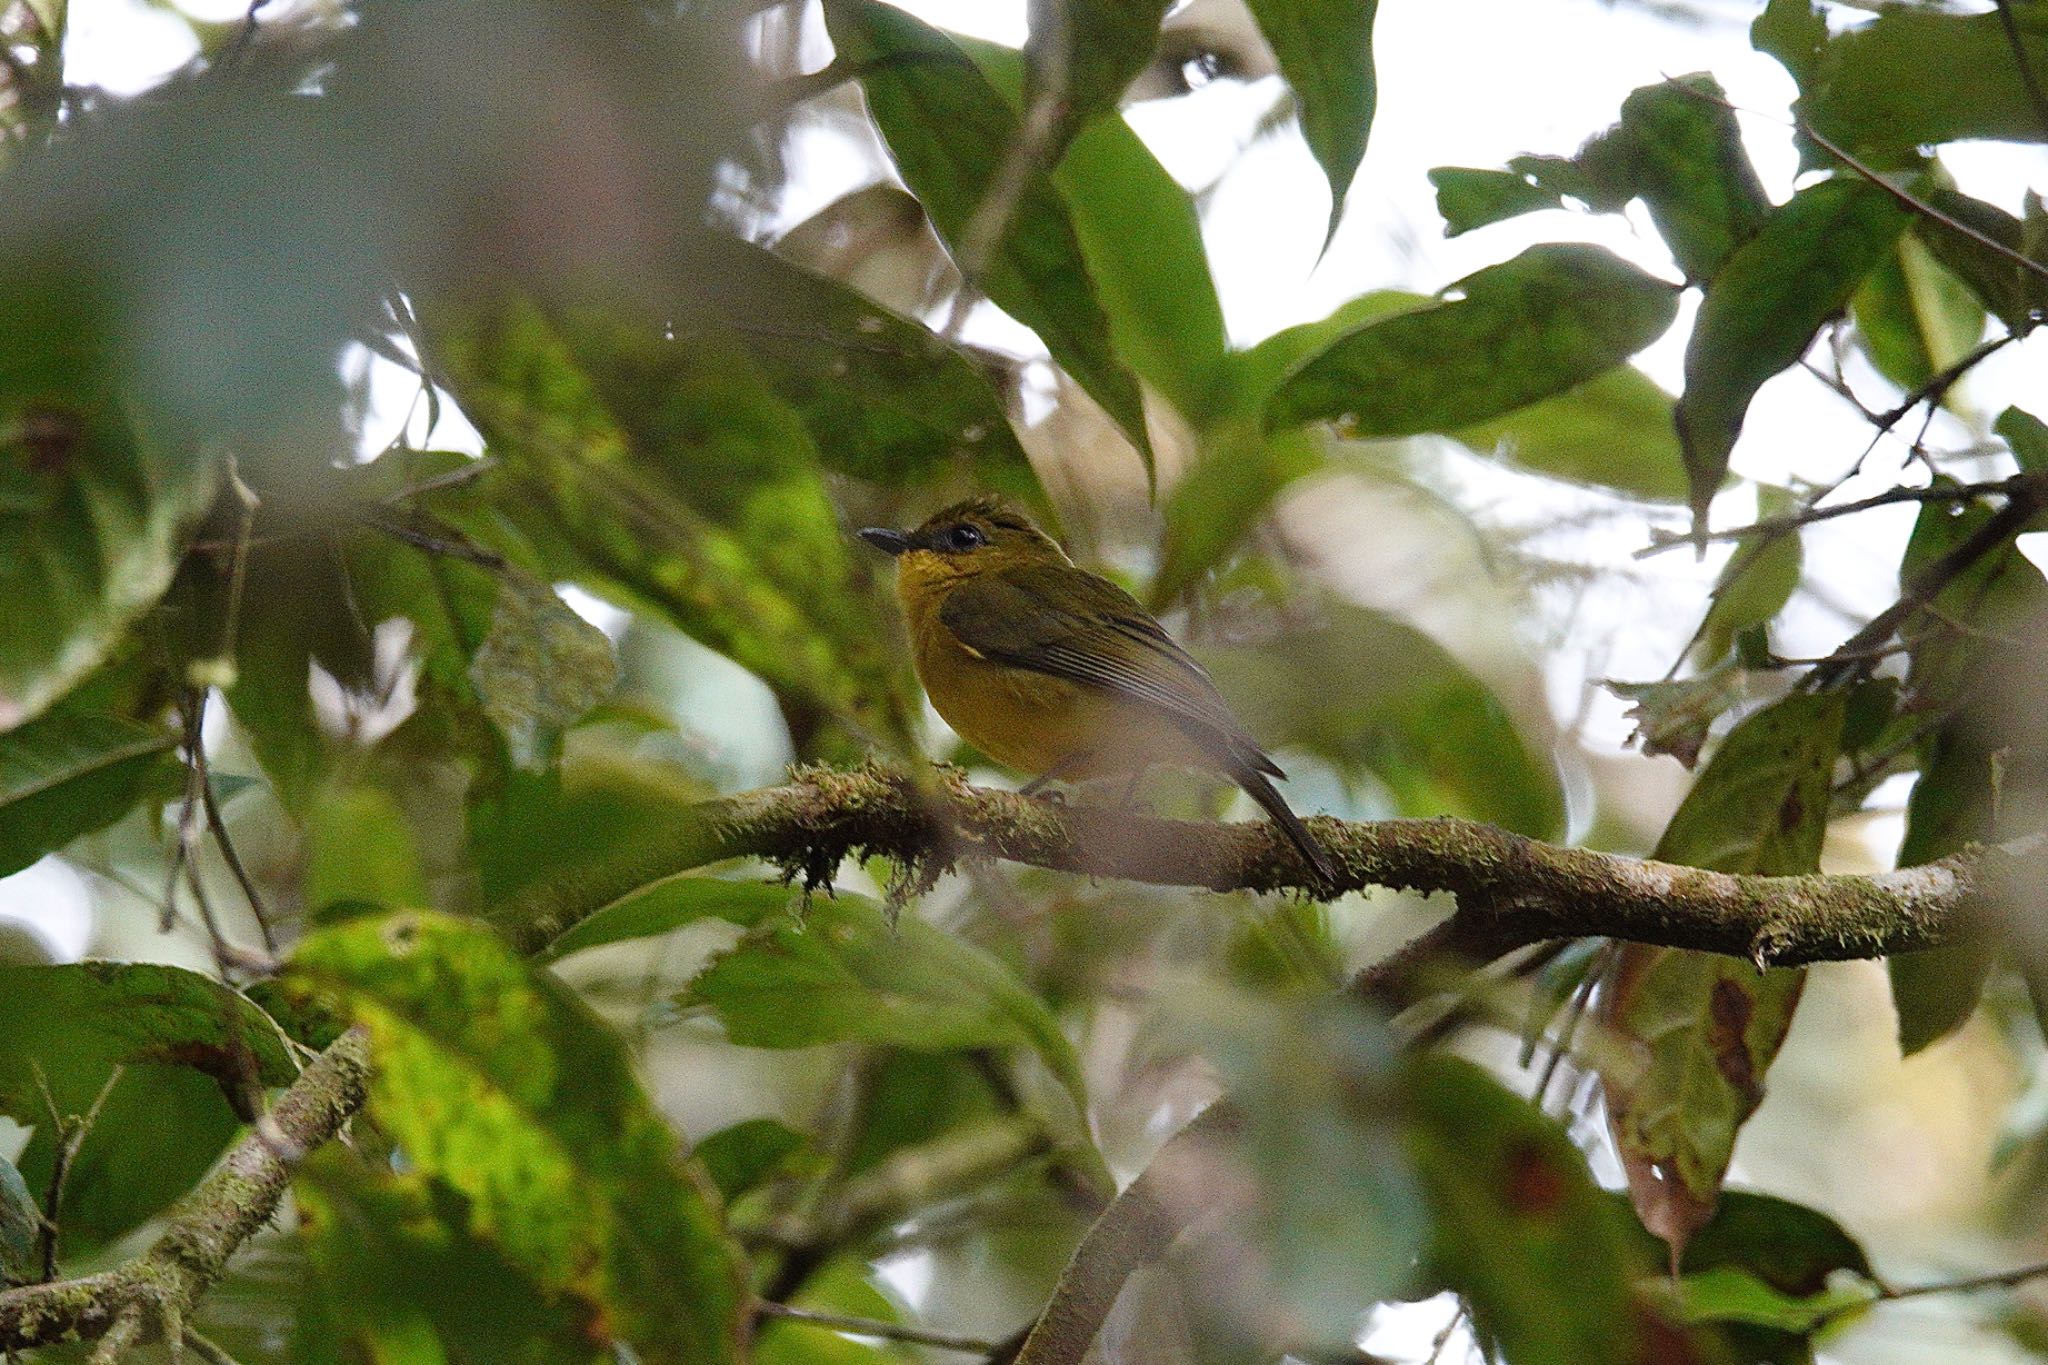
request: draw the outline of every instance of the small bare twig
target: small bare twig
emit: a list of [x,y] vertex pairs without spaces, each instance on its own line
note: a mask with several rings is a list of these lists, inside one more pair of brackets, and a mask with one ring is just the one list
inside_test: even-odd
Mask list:
[[928,1346],[969,1354],[992,1356],[998,1349],[998,1343],[968,1335],[944,1332],[868,1318],[800,1308],[785,1304],[763,1300],[757,1302],[754,1309],[756,1316],[781,1319],[849,1333]]
[[1827,507],[1810,507],[1804,510],[1759,519],[1747,525],[1708,532],[1701,537],[1679,533],[1659,532],[1651,544],[1633,552],[1638,560],[1692,544],[1698,539],[1710,541],[1738,541],[1762,535],[1779,535],[1806,526],[1891,505],[1971,501],[1984,496],[2009,496],[2031,484],[2048,484],[2048,474],[2020,474],[2002,480],[1942,486],[1901,486],[1855,501]]
[[53,1152],[51,1173],[46,1192],[39,1243],[41,1281],[47,1284],[56,1278],[62,1202],[69,1172],[109,1097],[126,1069],[121,1064],[114,1067],[84,1115],[68,1119],[59,1116],[54,1099],[39,1064],[34,1064],[35,1074],[46,1107],[52,1120]]

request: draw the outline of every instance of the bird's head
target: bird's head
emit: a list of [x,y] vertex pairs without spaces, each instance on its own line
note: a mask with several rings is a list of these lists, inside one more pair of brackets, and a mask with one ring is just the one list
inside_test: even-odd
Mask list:
[[868,527],[858,532],[861,539],[898,559],[899,582],[906,593],[922,588],[939,588],[983,573],[1037,564],[1070,562],[1058,544],[1021,512],[998,497],[984,495],[958,502],[932,515],[912,531]]

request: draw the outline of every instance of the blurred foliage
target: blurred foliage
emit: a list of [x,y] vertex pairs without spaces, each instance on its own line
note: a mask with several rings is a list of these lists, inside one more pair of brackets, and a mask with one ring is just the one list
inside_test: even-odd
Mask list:
[[[1728,873],[1814,872],[1831,823],[1908,773],[1902,865],[2048,827],[2041,660],[2048,586],[2018,540],[2045,525],[2048,432],[2030,395],[1986,422],[1962,371],[2039,327],[2048,298],[2048,211],[1964,194],[1939,159],[1946,142],[2047,140],[2048,3],[1863,7],[1768,0],[1749,33],[1793,78],[1804,179],[1773,203],[1716,76],[1701,71],[1635,89],[1577,151],[1431,173],[1447,235],[1530,214],[1636,214],[1648,267],[1569,239],[1496,254],[1458,280],[1391,280],[1250,346],[1231,341],[1202,212],[1118,108],[1188,50],[1162,0],[1043,0],[1021,52],[950,34],[880,0],[339,3],[192,27],[199,54],[155,89],[127,99],[65,83],[66,6],[30,0],[0,14],[0,877],[54,854],[92,874],[107,954],[137,955],[156,916],[220,926],[213,971],[120,961],[0,969],[0,1114],[31,1131],[0,1169],[0,1278],[40,1276],[41,1205],[54,1206],[62,1272],[85,1272],[194,1185],[304,1055],[359,1022],[375,1043],[376,1085],[346,1144],[308,1155],[250,1361],[915,1361],[920,1331],[1001,1342],[1042,1311],[1082,1233],[1133,1207],[1111,1172],[1168,1189],[1195,1226],[1133,1280],[1096,1345],[1105,1363],[1352,1358],[1369,1313],[1449,1293],[1491,1361],[1812,1361],[1816,1340],[1893,1295],[1863,1245],[1814,1208],[1721,1185],[1801,998],[1801,975],[1688,952],[1581,944],[1442,989],[1432,1017],[1388,1019],[1332,990],[1414,908],[1393,898],[1259,904],[974,864],[933,885],[916,869],[802,867],[811,890],[687,860],[729,797],[787,760],[913,759],[932,738],[879,560],[846,534],[993,488],[1073,532],[1070,549],[1164,611],[1304,793],[1358,816],[1465,816],[1536,838],[1606,840],[1632,798],[1592,784],[1544,701],[1528,563],[1479,509],[1481,486],[1632,517],[1689,506],[1698,534],[1733,544],[1667,677],[1612,687],[1635,704],[1643,751],[1701,765],[1655,856]],[[1763,386],[1808,363],[1927,470],[1884,631],[1815,666],[1775,652],[1839,545],[1805,528],[1835,488],[1759,482],[1737,450]],[[1277,76],[1338,223],[1371,136],[1382,62],[1451,59],[1384,50],[1373,0],[1250,0],[1240,37]],[[1565,1124],[1436,1040],[1521,1014],[1532,1053],[1585,1041],[1630,1190],[1603,1193]],[[1889,964],[1907,1051],[1955,1033],[1993,982],[2048,981],[2039,926],[2020,907],[1963,942]],[[1398,595],[1340,572],[1405,495],[1481,545],[1472,579]],[[875,187],[789,225],[807,132],[859,130]],[[1167,1135],[1220,1090],[1241,1121],[1187,1166]],[[1698,301],[1676,395],[1630,363]],[[985,299],[1043,347],[1020,356],[981,344]],[[1970,433],[1962,451],[1912,437],[1923,402]],[[257,913],[280,935],[278,975],[250,976]],[[760,1315],[756,1298],[855,1319],[851,1328]],[[797,74],[803,32],[830,39],[831,65]],[[1214,815],[1213,793],[1169,789],[1175,813]],[[1294,508],[1331,512],[1307,547]]]

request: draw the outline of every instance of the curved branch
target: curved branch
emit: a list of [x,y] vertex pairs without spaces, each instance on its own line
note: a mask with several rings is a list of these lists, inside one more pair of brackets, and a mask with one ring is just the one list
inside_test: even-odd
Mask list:
[[177,1323],[222,1274],[232,1253],[271,1218],[300,1159],[335,1136],[365,1099],[368,1073],[368,1037],[358,1028],[344,1033],[287,1088],[266,1116],[181,1203],[162,1235],[143,1255],[116,1271],[0,1292],[0,1351],[104,1337],[118,1329],[130,1334],[156,1331],[165,1322]]
[[[1923,866],[1870,875],[1753,876],[1727,874],[1545,843],[1457,818],[1352,822],[1313,816],[1307,823],[1339,869],[1336,891],[1384,887],[1453,894],[1467,935],[1497,952],[1557,938],[1598,936],[1740,956],[1764,966],[1874,957],[1938,946],[1978,927],[1987,909],[2016,884],[2048,878],[2048,837],[1978,848]],[[903,773],[869,764],[851,771],[804,769],[790,785],[702,802],[659,850],[514,898],[495,915],[497,924],[524,950],[538,950],[588,915],[663,880],[724,860],[748,856],[774,861],[820,886],[847,853],[880,854],[911,865],[915,881],[965,858],[997,858],[1051,869],[1172,886],[1327,896],[1274,826],[1262,821],[1230,824],[1162,819],[973,787],[957,769]]]

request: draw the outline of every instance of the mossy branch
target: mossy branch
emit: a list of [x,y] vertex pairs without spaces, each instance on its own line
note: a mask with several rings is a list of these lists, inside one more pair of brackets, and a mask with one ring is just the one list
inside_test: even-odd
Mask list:
[[0,1291],[0,1351],[101,1338],[119,1330],[129,1338],[146,1334],[180,1335],[184,1317],[224,1272],[231,1254],[271,1218],[300,1159],[335,1136],[365,1100],[369,1062],[368,1036],[358,1029],[343,1034],[284,1091],[266,1116],[180,1204],[163,1233],[146,1253],[116,1270],[81,1278]]
[[[901,862],[914,886],[963,860],[985,858],[1161,885],[1329,896],[1374,886],[1452,893],[1458,905],[1452,918],[1418,945],[1429,954],[1479,959],[1550,939],[1595,936],[1719,952],[1770,965],[1879,956],[1933,947],[1977,930],[2008,895],[2048,884],[2048,837],[1977,848],[1923,867],[1869,875],[1739,876],[1545,844],[1480,824],[1452,819],[1351,822],[1316,816],[1307,822],[1339,869],[1335,886],[1318,884],[1277,828],[1263,821],[1233,824],[1170,820],[974,787],[954,768],[899,770],[868,764],[851,771],[805,769],[788,785],[701,802],[657,848],[591,872],[560,878],[498,906],[491,918],[522,951],[537,951],[596,911],[666,879],[737,857],[763,858],[821,885],[848,854],[880,854]],[[184,1315],[224,1272],[228,1259],[274,1213],[299,1158],[331,1139],[365,1100],[369,1061],[366,1035],[352,1029],[310,1065],[265,1118],[184,1201],[150,1251],[114,1272],[0,1291],[0,1352],[69,1341],[180,1331]],[[1358,990],[1376,997],[1415,965],[1406,951]],[[1081,1333],[1099,1305],[1088,1305],[1060,1341]]]
[[986,858],[1160,885],[1291,893],[1326,899],[1339,892],[1378,887],[1452,893],[1465,938],[1497,952],[1558,938],[1598,936],[1740,956],[1763,966],[1874,957],[1935,947],[1975,929],[1987,910],[2017,886],[2048,883],[2048,838],[1976,848],[1926,866],[1868,875],[1739,876],[1548,844],[1464,820],[1306,821],[1340,871],[1336,886],[1318,885],[1275,826],[1263,821],[1229,824],[1162,819],[971,786],[957,769],[908,772],[868,765],[849,771],[804,769],[788,785],[702,802],[663,844],[622,862],[527,893],[503,905],[493,918],[522,949],[538,950],[593,912],[664,879],[736,857],[776,861],[811,883],[823,883],[847,853],[882,855],[906,864],[920,881],[963,859]]

